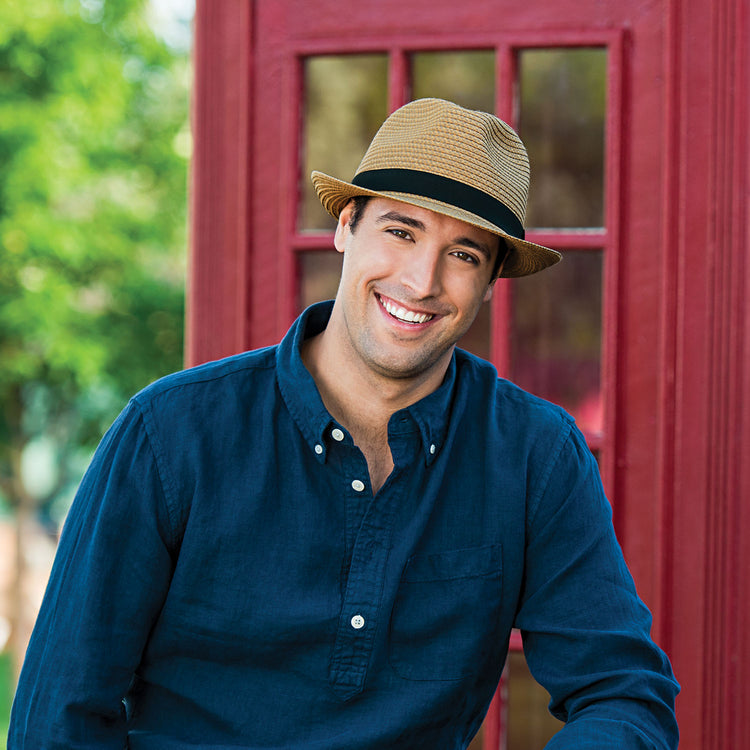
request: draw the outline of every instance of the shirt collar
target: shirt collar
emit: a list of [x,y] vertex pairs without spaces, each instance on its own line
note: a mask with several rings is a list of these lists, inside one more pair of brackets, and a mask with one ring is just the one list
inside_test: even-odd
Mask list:
[[[310,447],[320,462],[325,462],[327,449],[325,437],[334,421],[324,405],[314,381],[301,359],[301,347],[304,340],[318,334],[326,327],[333,305],[332,300],[309,306],[293,324],[277,348],[277,377],[281,393],[289,411]],[[456,358],[454,353],[441,386],[426,397],[393,415],[390,423],[410,417],[416,424],[420,432],[425,460],[428,466],[435,460],[446,440],[456,380]]]

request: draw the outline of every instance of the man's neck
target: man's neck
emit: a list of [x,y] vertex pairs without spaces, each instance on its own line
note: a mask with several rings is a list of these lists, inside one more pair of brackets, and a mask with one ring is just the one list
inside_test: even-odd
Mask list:
[[446,370],[432,370],[427,377],[399,378],[381,376],[347,353],[346,347],[341,344],[342,338],[327,328],[322,333],[304,342],[302,349],[302,359],[315,382],[325,406],[335,419],[352,432],[365,430],[369,432],[386,431],[388,422],[392,414],[416,402],[438,388],[442,382]]

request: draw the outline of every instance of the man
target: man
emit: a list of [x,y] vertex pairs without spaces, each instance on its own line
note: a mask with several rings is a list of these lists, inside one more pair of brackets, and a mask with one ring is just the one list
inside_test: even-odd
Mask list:
[[677,688],[667,659],[649,638],[650,615],[638,598],[614,536],[595,462],[568,414],[498,378],[492,366],[454,348],[499,277],[530,274],[556,262],[559,254],[522,239],[529,166],[523,146],[510,128],[495,117],[439,100],[419,100],[400,109],[382,125],[351,184],[315,172],[312,178],[324,206],[339,219],[334,242],[344,261],[336,301],[308,308],[279,345],[172,375],[137,394],[102,441],[71,510],[17,691],[9,748],[120,748],[172,750],[192,748],[465,748],[479,727],[503,668],[511,627],[521,628],[530,669],[552,695],[552,711],[567,723],[549,748],[674,748],[678,742],[673,707]]

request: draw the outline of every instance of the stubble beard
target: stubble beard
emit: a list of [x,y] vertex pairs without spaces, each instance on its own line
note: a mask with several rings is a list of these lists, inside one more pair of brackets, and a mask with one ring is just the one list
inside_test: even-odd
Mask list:
[[358,330],[347,325],[347,333],[353,356],[367,369],[381,379],[402,381],[427,378],[439,365],[440,361],[445,358],[445,369],[455,346],[455,342],[435,340],[421,345],[414,343],[409,346],[399,346],[397,339],[387,344],[379,340],[367,326],[361,326]]

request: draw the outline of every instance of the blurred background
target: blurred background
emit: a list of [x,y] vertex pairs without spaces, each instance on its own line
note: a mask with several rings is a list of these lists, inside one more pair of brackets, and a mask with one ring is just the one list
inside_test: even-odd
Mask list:
[[[191,150],[190,97],[194,0],[42,0],[30,6],[17,0],[6,0],[0,11],[0,748],[4,748],[15,682],[49,574],[60,529],[82,475],[101,436],[132,395],[153,380],[182,366],[187,238],[187,192]],[[528,218],[532,225],[590,229],[603,226],[604,132],[606,51],[594,48],[525,51],[520,60],[522,133],[534,158],[539,183],[558,198],[546,201],[543,189],[532,195]],[[568,252],[567,271],[552,286],[533,279],[527,293],[514,297],[513,378],[524,386],[561,403],[575,413],[596,453],[602,429],[600,380],[602,251]],[[348,177],[387,112],[387,57],[383,55],[309,57],[305,71],[303,175],[315,168]],[[417,53],[412,61],[413,97],[442,96],[479,109],[494,110],[496,60],[492,51]],[[510,742],[511,747],[540,746],[559,726],[546,713],[547,694],[533,682],[518,649],[511,654],[511,715],[521,717],[522,736]],[[335,294],[341,260],[326,237],[325,249],[302,256],[300,307]],[[332,229],[306,177],[300,186],[299,223],[305,233]],[[490,359],[490,311],[487,305],[462,346]]]
[[[644,598],[655,611],[655,634],[673,658],[681,683],[682,744],[695,749],[745,747],[747,718],[748,611],[744,588],[750,476],[743,453],[750,431],[747,391],[750,354],[747,320],[747,97],[747,17],[745,0],[542,2],[389,2],[390,14],[368,4],[349,4],[344,27],[332,0],[265,0],[198,3],[196,52],[191,61],[193,0],[0,0],[0,746],[3,750],[15,677],[49,572],[61,523],[98,440],[131,395],[152,380],[182,366],[187,235],[187,188],[192,146],[189,114],[194,65],[193,268],[187,357],[192,363],[273,341],[303,306],[335,293],[341,258],[331,250],[331,224],[309,187],[310,168],[348,177],[387,110],[414,96],[442,96],[512,117],[529,149],[534,177],[527,220],[531,238],[565,251],[566,260],[552,273],[501,284],[462,343],[524,387],[565,406],[576,418],[602,467],[624,549]],[[512,749],[540,747],[552,732],[544,691],[530,679],[517,638],[497,705]],[[253,140],[241,131],[258,110]],[[708,54],[692,55],[697,37]],[[245,221],[247,208],[263,221]],[[249,259],[236,248],[256,248]],[[252,95],[262,91],[261,111]]]
[[46,582],[60,526],[97,442],[131,395],[157,377],[182,367],[188,173],[191,145],[189,116],[190,54],[194,0],[5,0],[0,5],[0,747],[4,748],[15,679]]

